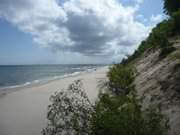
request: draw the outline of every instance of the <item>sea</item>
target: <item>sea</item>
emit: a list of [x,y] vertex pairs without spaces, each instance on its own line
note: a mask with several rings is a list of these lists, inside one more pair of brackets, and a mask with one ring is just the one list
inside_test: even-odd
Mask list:
[[0,66],[0,90],[13,89],[22,87],[29,86],[37,84],[47,83],[47,82],[55,80],[78,75],[84,72],[90,72],[97,69],[98,68],[106,66],[107,65],[103,65],[85,64],[75,64],[69,65],[70,64],[66,65],[4,65]]

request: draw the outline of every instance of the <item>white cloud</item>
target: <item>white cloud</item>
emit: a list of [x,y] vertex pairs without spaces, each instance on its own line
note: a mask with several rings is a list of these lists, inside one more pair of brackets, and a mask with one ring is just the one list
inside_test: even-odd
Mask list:
[[[55,51],[59,51],[79,53],[83,55],[100,57],[107,58],[112,57],[116,59],[123,56],[128,53],[132,53],[132,52],[137,46],[147,35],[149,31],[149,27],[147,27],[143,24],[141,22],[135,21],[137,6],[133,7],[125,7],[120,3],[116,0],[69,0],[59,4],[60,1],[54,0],[0,0],[0,16],[4,18],[8,21],[16,26],[24,32],[29,33],[33,36],[34,41],[40,45],[50,48]],[[161,16],[152,16],[152,20],[156,21],[160,20]],[[143,0],[135,0],[139,3],[143,2]]]
[[152,15],[150,19],[151,22],[155,24],[159,23],[160,22],[164,19],[162,14],[158,14],[156,15]]

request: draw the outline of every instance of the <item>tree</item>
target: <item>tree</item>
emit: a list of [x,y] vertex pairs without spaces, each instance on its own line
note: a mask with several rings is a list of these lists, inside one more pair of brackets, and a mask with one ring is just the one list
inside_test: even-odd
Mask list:
[[173,13],[172,17],[174,22],[175,32],[176,34],[180,34],[180,8],[177,12]]
[[51,96],[50,100],[52,103],[50,106],[49,104],[47,118],[49,120],[46,128],[42,130],[42,134],[45,135],[87,135],[89,134],[91,130],[89,125],[93,108],[87,96],[82,87],[82,83],[78,80],[69,86],[67,90],[63,90],[60,92],[56,92],[55,95]]
[[122,95],[127,94],[132,90],[134,89],[133,80],[134,82],[134,72],[133,68],[129,65],[124,65],[119,64],[112,66],[109,71],[107,75],[107,76],[109,80],[109,86],[108,86],[111,92],[116,95]]
[[180,9],[180,0],[164,0],[164,13],[166,13],[168,15],[172,16],[172,14]]

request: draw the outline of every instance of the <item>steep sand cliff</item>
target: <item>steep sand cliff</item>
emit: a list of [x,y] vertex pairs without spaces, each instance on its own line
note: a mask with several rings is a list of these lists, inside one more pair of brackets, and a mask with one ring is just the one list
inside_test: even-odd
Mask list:
[[180,38],[173,38],[175,39],[171,39],[171,42],[177,49],[166,57],[164,58],[159,58],[160,50],[161,49],[150,49],[144,52],[139,58],[135,60],[134,64],[136,69],[136,76],[135,83],[137,92],[139,97],[144,98],[144,105],[148,104],[149,102],[159,104],[161,109],[162,109],[162,112],[168,116],[170,121],[170,135],[180,135]]

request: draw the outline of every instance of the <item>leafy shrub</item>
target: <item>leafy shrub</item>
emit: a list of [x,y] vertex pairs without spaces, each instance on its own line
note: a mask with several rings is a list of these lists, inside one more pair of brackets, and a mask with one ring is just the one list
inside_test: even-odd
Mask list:
[[174,25],[176,34],[180,34],[180,8],[177,12],[173,13],[172,20],[174,21]]
[[82,85],[81,81],[75,81],[74,83],[69,86],[67,90],[63,90],[60,92],[54,94],[56,95],[51,96],[50,100],[52,103],[48,108],[48,115],[47,113],[48,124],[46,128],[42,130],[42,134],[45,135],[89,135],[90,131],[91,131],[90,128],[89,124],[90,122],[91,114],[93,110],[92,106],[87,96],[82,87]]
[[174,22],[173,21],[169,19],[170,20],[165,20],[161,22],[158,24],[157,25],[152,31],[152,35],[156,36],[157,39],[160,39],[162,37],[167,37],[172,35],[174,27]]
[[172,46],[169,46],[162,48],[161,52],[159,56],[161,57],[159,58],[164,58],[165,57],[172,52],[176,50],[176,48]]
[[157,47],[159,46],[160,48],[164,48],[168,46],[170,46],[170,44],[168,40],[168,36],[169,37],[173,35],[174,26],[174,22],[171,20],[164,20],[164,21],[158,24],[152,31],[148,39],[147,40],[147,44],[149,44],[153,47]]
[[126,66],[118,64],[119,65],[113,65],[115,66],[111,67],[107,75],[109,79],[109,88],[112,92],[113,93],[116,95],[124,94],[128,94],[134,87],[133,85],[134,77],[134,72],[132,67],[128,66]]
[[170,53],[176,49],[169,43],[168,38],[169,37],[172,35],[173,35],[174,31],[174,22],[171,20],[167,20],[169,21],[163,21],[162,23],[158,24],[156,28],[153,29],[152,33],[149,38],[148,40],[149,44],[154,45],[152,46],[158,45],[161,49],[160,57],[163,58],[161,57],[165,57]]
[[139,104],[137,99],[132,96],[110,96],[107,94],[102,94],[101,93],[99,102],[97,102],[95,108],[95,112],[93,115],[91,123],[92,129],[92,134],[90,135],[165,135],[167,134],[168,126],[168,120],[160,112],[157,108],[155,109],[151,107],[147,109],[143,110]]
[[177,52],[173,53],[168,57],[172,60],[178,60],[176,59],[180,60],[180,52],[179,51]]

